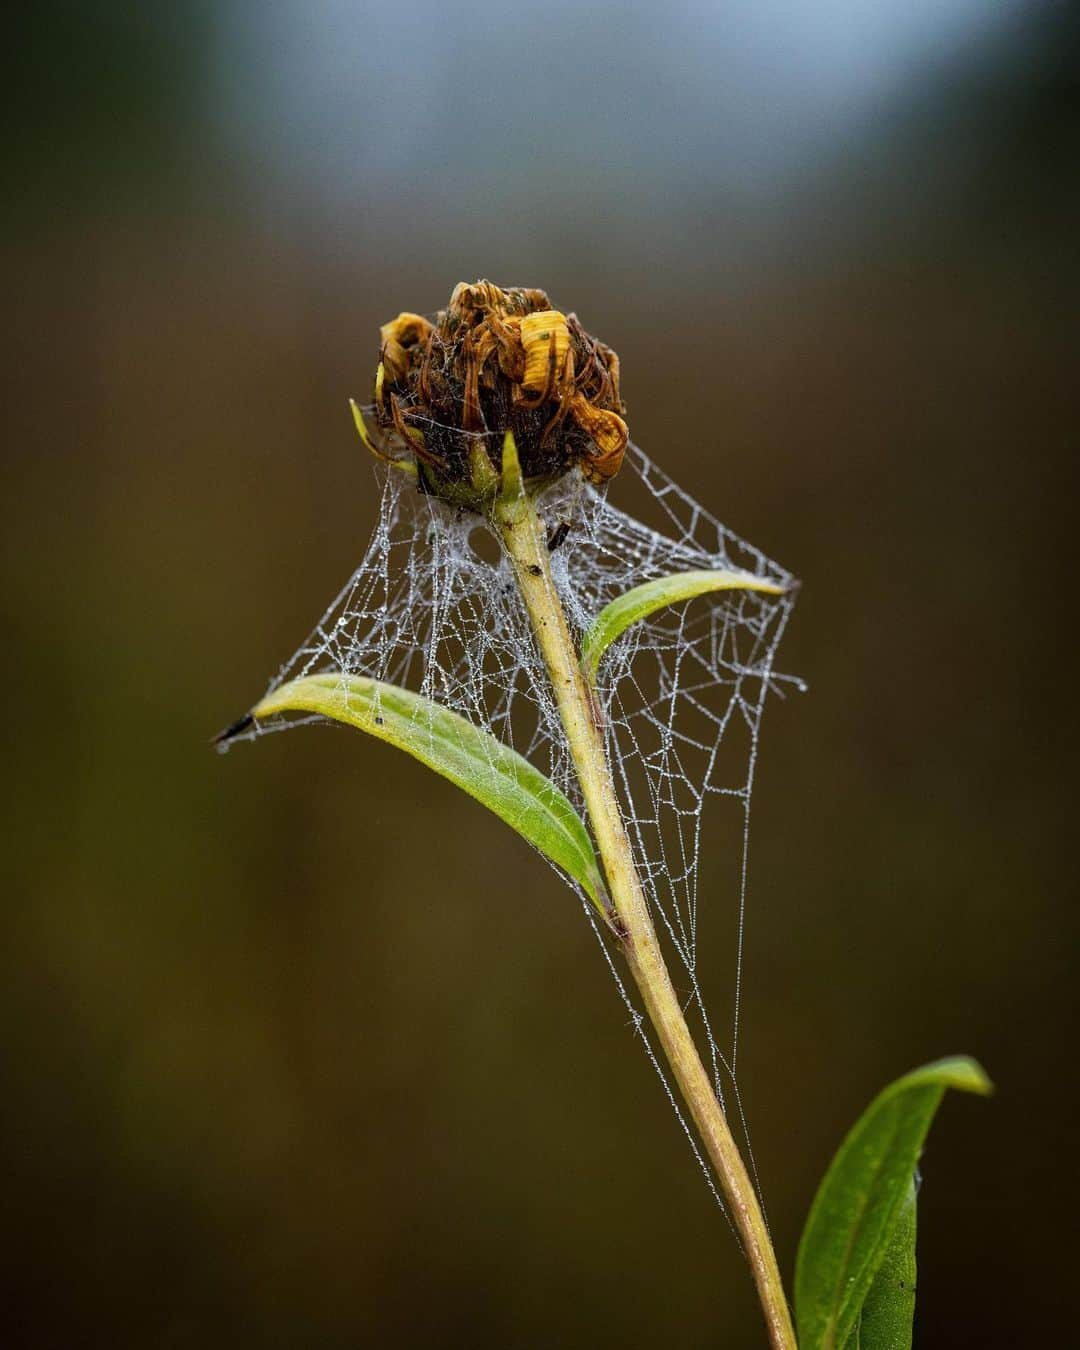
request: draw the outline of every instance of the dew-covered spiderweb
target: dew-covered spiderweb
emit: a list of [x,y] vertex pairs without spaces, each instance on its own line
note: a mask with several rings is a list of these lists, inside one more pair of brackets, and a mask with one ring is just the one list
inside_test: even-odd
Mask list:
[[[601,665],[598,687],[612,771],[646,894],[691,1025],[728,1115],[747,1132],[737,1081],[750,802],[764,703],[788,682],[773,667],[794,594],[790,575],[726,528],[631,444],[621,474],[601,490],[570,474],[537,501],[550,533],[552,573],[572,630],[579,640],[603,606],[641,582],[692,569],[742,569],[786,587],[779,597],[744,590],[706,595],[659,611],[618,638]],[[585,815],[558,711],[508,561],[481,519],[417,491],[414,482],[392,468],[378,468],[383,494],[378,522],[362,561],[301,648],[281,669],[271,686],[318,671],[367,676],[405,686],[483,726],[543,770]],[[719,1195],[669,1083],[595,909],[574,885],[639,1035],[718,1201]],[[710,870],[708,888],[701,886],[703,843],[723,858],[725,871]],[[720,971],[707,981],[698,955],[721,951]],[[252,735],[315,718],[261,723]]]

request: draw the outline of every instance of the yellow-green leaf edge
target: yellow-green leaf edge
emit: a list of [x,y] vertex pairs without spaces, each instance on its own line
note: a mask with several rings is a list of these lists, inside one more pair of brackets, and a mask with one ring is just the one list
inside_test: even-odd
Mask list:
[[771,595],[783,595],[787,588],[783,584],[747,572],[724,569],[720,570],[694,570],[672,574],[646,582],[626,592],[607,605],[594,620],[582,644],[582,665],[588,679],[594,683],[602,658],[613,642],[632,625],[660,609],[706,593],[741,590]]

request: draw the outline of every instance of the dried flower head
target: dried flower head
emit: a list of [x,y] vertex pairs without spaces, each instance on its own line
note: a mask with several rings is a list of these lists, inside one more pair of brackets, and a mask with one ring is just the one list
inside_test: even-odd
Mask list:
[[374,417],[379,433],[373,450],[396,463],[414,463],[421,488],[467,506],[481,507],[498,485],[504,433],[512,430],[526,479],[551,481],[577,466],[590,481],[603,482],[619,470],[629,435],[619,391],[619,365],[616,353],[586,332],[575,316],[554,310],[544,291],[521,288],[502,289],[487,281],[457,285],[446,308],[433,321],[406,311],[382,327],[380,359],[375,378]]

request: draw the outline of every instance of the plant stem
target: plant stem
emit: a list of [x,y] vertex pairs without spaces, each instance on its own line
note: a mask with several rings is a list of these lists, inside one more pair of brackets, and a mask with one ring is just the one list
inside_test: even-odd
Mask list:
[[667,968],[637,872],[606,753],[605,741],[592,692],[585,678],[551,574],[544,525],[521,483],[513,438],[508,434],[503,456],[503,491],[493,507],[493,519],[502,536],[553,687],[614,906],[613,924],[649,1016],[717,1176],[749,1261],[773,1350],[796,1350],[795,1336],[777,1262],[757,1196],[682,1011]]

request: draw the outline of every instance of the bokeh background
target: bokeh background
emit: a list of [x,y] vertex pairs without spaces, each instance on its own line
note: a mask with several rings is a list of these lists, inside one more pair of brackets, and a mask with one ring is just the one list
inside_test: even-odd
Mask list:
[[922,1165],[919,1346],[1057,1344],[1073,1319],[1075,1051],[1068,959],[1075,926],[1067,804],[1075,777],[1069,569],[1073,544],[1080,27],[1075,6],[974,0],[642,6],[301,3],[36,4],[9,14],[5,47],[4,532],[6,895],[2,910],[3,1344],[18,1347],[759,1346],[762,1338],[746,1272],[639,1047],[576,904],[518,838],[407,759],[356,737],[300,731],[215,757],[207,737],[254,700],[357,561],[375,515],[376,487],[344,402],[367,391],[380,324],[400,309],[435,310],[461,278],[542,286],[620,352],[634,437],[724,520],[797,573],[805,585],[780,662],[811,685],[767,714],[753,826],[740,1075],[769,1212],[786,1272],[817,1179],[850,1120],[887,1078],[948,1051],[978,1054],[1000,1086],[994,1101],[947,1100]]

